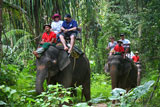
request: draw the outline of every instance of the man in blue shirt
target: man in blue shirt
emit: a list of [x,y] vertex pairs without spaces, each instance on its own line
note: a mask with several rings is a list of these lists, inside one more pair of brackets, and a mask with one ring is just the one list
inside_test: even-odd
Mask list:
[[[67,14],[66,14],[64,18],[65,20],[63,23],[61,28],[62,32],[59,37],[60,37],[60,39],[64,47],[64,50],[67,51],[68,50],[69,55],[71,53],[75,42],[75,38],[77,35],[77,30],[78,26],[76,21],[71,18],[71,15]],[[71,40],[70,45],[71,45],[69,49],[68,48],[66,45],[66,41],[65,41],[64,37],[70,37]]]

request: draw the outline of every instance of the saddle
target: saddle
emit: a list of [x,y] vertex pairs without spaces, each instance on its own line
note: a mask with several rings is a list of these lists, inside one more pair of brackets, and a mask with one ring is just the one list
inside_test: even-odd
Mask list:
[[[77,59],[78,58],[80,57],[78,56],[85,54],[76,46],[74,46],[71,54],[72,57]],[[62,43],[59,43],[55,46],[59,48],[57,49],[64,49]],[[68,47],[70,47],[70,44],[67,44]]]

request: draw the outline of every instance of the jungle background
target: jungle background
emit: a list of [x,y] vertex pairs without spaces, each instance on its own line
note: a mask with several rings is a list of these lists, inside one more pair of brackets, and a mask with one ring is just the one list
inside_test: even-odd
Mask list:
[[[77,20],[79,25],[82,29],[82,31],[80,35],[82,39],[82,42],[77,41],[76,45],[80,47],[86,54],[89,59],[92,73],[91,78],[91,98],[101,98],[105,99],[104,103],[110,102],[109,101],[108,97],[111,96],[111,85],[110,76],[104,73],[104,66],[107,60],[108,53],[105,49],[108,44],[110,36],[114,36],[116,40],[120,39],[119,35],[122,33],[126,35],[126,38],[131,41],[131,47],[133,52],[139,51],[141,61],[143,65],[143,69],[141,85],[150,80],[154,80],[155,82],[154,86],[150,88],[149,92],[139,99],[136,103],[137,106],[151,106],[158,107],[160,99],[160,89],[159,82],[160,68],[159,64],[160,56],[160,12],[160,4],[159,0],[0,0],[0,105],[16,107],[24,107],[24,106],[28,107],[37,106],[43,104],[42,99],[38,99],[36,94],[34,90],[35,86],[35,79],[36,75],[35,58],[31,52],[36,49],[38,41],[39,41],[43,32],[43,25],[52,22],[51,16],[55,13],[59,13],[63,18],[66,13],[70,13],[73,17],[73,19]],[[80,91],[77,98],[73,98],[75,104],[80,102]],[[55,104],[59,104],[54,102]]]

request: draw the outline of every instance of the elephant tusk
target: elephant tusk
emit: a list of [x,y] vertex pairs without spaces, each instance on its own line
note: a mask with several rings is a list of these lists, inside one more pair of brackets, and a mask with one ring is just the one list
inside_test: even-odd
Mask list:
[[52,61],[54,65],[55,64],[58,62],[55,60]]

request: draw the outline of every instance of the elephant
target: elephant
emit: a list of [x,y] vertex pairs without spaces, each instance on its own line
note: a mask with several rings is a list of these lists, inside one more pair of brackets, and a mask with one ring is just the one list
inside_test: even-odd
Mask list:
[[140,84],[141,78],[142,67],[140,62],[136,62],[138,63],[135,63],[138,69],[137,76],[137,86],[141,85]]
[[137,68],[134,63],[130,59],[126,57],[125,59],[121,56],[123,55],[112,55],[108,57],[108,61],[106,65],[105,66],[105,72],[109,72],[111,77],[112,87],[112,89],[117,88],[122,88],[127,90],[127,91],[137,86]]
[[66,88],[71,87],[75,87],[75,83],[76,85],[77,86],[82,85],[82,97],[84,94],[86,101],[90,100],[90,68],[89,61],[86,56],[85,54],[82,54],[76,59],[70,56],[71,57],[69,57],[67,52],[65,51],[64,50],[63,46],[50,46],[43,54],[40,58],[36,60],[37,73],[36,76],[36,92],[39,94],[41,94],[44,90],[43,86],[44,80],[47,80],[47,85],[52,84],[54,84],[53,85],[57,83],[61,84]]

